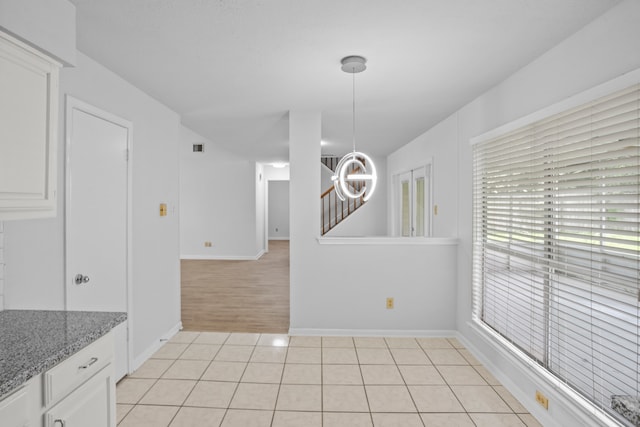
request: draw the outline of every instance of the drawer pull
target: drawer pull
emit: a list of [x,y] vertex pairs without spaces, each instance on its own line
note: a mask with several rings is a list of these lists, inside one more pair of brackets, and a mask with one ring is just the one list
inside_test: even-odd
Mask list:
[[65,423],[64,420],[58,419],[57,418],[54,422],[54,427],[59,427],[57,426],[64,427],[65,427]]
[[[90,367],[91,365],[95,364],[98,360],[98,358],[94,357],[92,357],[88,363],[84,365],[79,366],[79,369],[86,369]],[[63,426],[64,427],[64,423]]]

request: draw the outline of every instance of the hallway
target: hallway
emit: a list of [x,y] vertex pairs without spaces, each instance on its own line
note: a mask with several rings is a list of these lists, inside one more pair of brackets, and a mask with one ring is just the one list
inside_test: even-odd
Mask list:
[[181,260],[181,303],[183,328],[187,331],[217,331],[263,333],[287,333],[289,328],[289,241],[278,240],[269,242],[269,252],[256,261],[190,260]]

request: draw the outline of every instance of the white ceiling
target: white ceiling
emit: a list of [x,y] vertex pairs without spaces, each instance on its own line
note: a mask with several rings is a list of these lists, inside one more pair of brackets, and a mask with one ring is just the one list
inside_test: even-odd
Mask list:
[[288,110],[305,109],[323,112],[323,152],[345,153],[351,145],[352,76],[340,70],[341,57],[360,54],[368,59],[368,70],[356,75],[357,149],[376,155],[385,155],[397,149],[587,24],[619,1],[615,0],[107,0],[71,0],[77,7],[78,48],[180,114],[184,124],[219,145],[254,160],[268,162],[288,159]]

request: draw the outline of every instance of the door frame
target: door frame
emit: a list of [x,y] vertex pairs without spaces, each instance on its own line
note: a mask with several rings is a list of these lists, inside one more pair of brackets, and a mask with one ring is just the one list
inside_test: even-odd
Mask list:
[[[433,230],[434,214],[433,209],[434,205],[433,200],[433,182],[434,178],[433,157],[428,157],[421,162],[410,167],[400,169],[390,175],[391,193],[390,200],[392,204],[391,208],[387,211],[390,215],[391,232],[393,236],[402,237],[401,216],[400,208],[402,199],[400,185],[402,176],[409,174],[410,190],[410,204],[413,205],[415,194],[414,187],[415,186],[413,172],[417,170],[423,170],[425,178],[428,182],[424,190],[428,193],[428,197],[425,201],[425,213],[427,216],[425,223],[425,230],[429,236],[433,236]],[[415,221],[413,206],[412,205],[410,214],[411,220],[412,226]]]
[[69,229],[68,225],[73,216],[71,208],[71,195],[72,143],[71,138],[73,109],[78,110],[95,117],[115,124],[127,128],[127,168],[126,209],[127,213],[126,218],[126,291],[127,299],[126,303],[127,321],[127,374],[132,373],[133,361],[133,331],[131,326],[134,318],[133,309],[133,294],[132,285],[133,281],[132,264],[132,193],[132,152],[133,146],[132,141],[133,123],[72,96],[66,93],[65,98],[65,158],[64,162],[65,178],[64,248],[64,302],[65,310],[68,310],[68,301],[67,288],[70,284],[72,274],[69,256]]

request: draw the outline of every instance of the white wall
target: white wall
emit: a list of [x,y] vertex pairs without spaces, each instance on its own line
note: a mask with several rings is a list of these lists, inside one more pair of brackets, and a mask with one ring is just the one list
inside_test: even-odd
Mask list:
[[332,175],[333,177],[333,172],[327,166],[320,162],[320,171],[321,175],[320,184],[320,189],[320,195],[333,186]]
[[[135,314],[133,319],[134,357],[139,356],[159,342],[159,338],[178,325],[180,320],[179,219],[177,206],[179,199],[179,159],[178,146],[180,126],[178,115],[88,57],[78,51],[76,68],[64,68],[61,72],[61,100],[60,111],[64,112],[64,95],[68,94],[133,122],[132,160],[133,164],[133,216],[132,231],[133,307]],[[5,307],[16,309],[64,309],[64,114],[60,114],[60,140],[58,156],[58,217],[49,219],[5,222]],[[159,202],[169,203],[169,216],[160,218],[158,214]]]
[[290,168],[288,164],[281,168],[277,168],[269,164],[263,164],[263,168],[265,176],[267,181],[276,180],[274,181],[289,180],[290,178]]
[[[291,167],[290,198],[290,276],[291,304],[290,325],[292,333],[325,333],[390,334],[395,333],[414,334],[429,331],[450,331],[455,328],[456,270],[456,244],[409,245],[396,242],[391,244],[383,236],[375,243],[368,241],[359,243],[353,239],[344,239],[356,244],[327,244],[331,239],[318,240],[320,202],[316,192],[308,188],[317,188],[320,180],[320,169],[316,166],[320,155],[320,113],[291,111],[290,116],[290,161]],[[390,311],[385,308],[386,297],[395,297],[396,308]]]
[[0,28],[64,63],[70,65],[76,65],[76,10],[74,5],[67,0],[0,0]]
[[[264,188],[265,192],[265,200],[266,204],[264,209],[265,217],[265,243],[264,241],[265,250],[268,251],[269,229],[269,218],[271,206],[269,202],[269,190],[271,182],[282,181],[290,181],[290,168],[288,163],[281,167],[275,167],[271,164],[262,164],[265,180],[265,184]],[[289,239],[289,217],[287,211],[287,230],[286,238]]]
[[268,235],[269,239],[288,240],[290,236],[289,229],[289,181],[278,181],[272,180],[268,182]]
[[[471,327],[472,259],[472,155],[469,140],[473,137],[532,113],[640,67],[640,2],[627,0],[612,9],[561,43],[406,146],[389,156],[389,174],[393,170],[414,164],[421,156],[434,158],[435,175],[434,179],[435,201],[441,208],[434,231],[456,233],[460,240],[457,268],[458,275],[457,304],[448,309],[457,313],[457,327],[467,344],[478,351],[478,356],[546,426],[564,426],[600,425],[593,417],[585,416],[584,412],[577,412],[546,382],[532,370],[522,367],[505,356],[495,344]],[[533,398],[536,389],[542,390],[551,400],[549,411],[543,411]],[[442,169],[442,161],[448,162],[450,169]]]
[[[230,258],[244,259],[256,257],[259,253],[256,226],[257,222],[256,187],[258,176],[255,163],[227,151],[182,125],[180,132],[180,207],[181,211],[180,238],[180,253],[182,258],[219,259]],[[204,153],[194,153],[191,146],[195,143],[204,143]],[[204,241],[212,241],[212,247],[204,247]]]
[[433,191],[432,200],[433,206],[438,206],[438,215],[432,214],[432,237],[453,237],[458,235],[457,214],[458,209],[457,198],[453,197],[456,193],[458,185],[458,166],[457,145],[450,142],[457,133],[457,116],[454,115],[446,119],[395,152],[390,154],[387,159],[387,183],[388,187],[387,196],[388,233],[392,235],[393,221],[397,221],[397,204],[394,200],[393,176],[423,166],[431,162],[432,187]]

